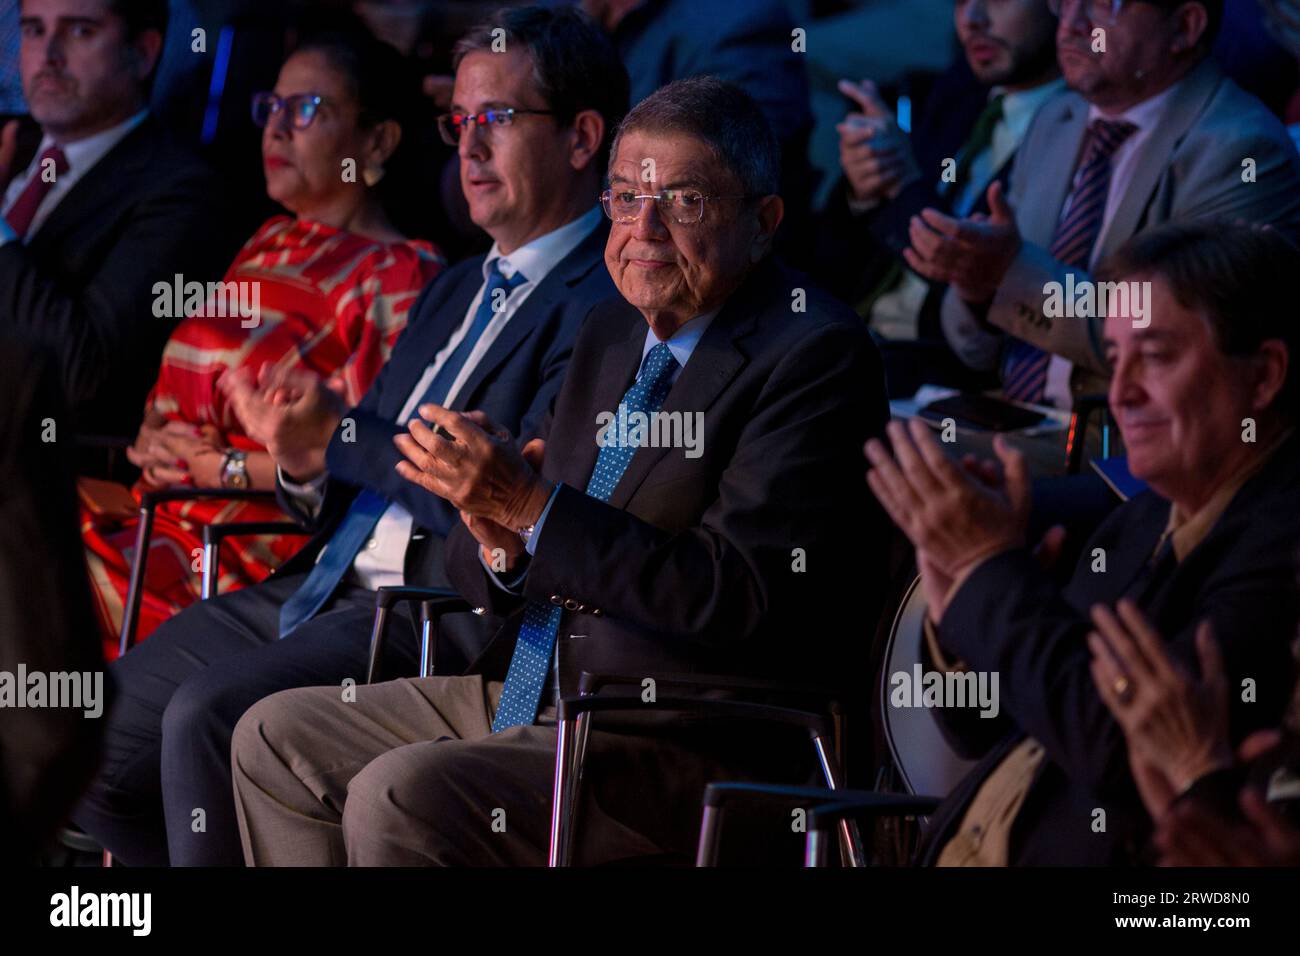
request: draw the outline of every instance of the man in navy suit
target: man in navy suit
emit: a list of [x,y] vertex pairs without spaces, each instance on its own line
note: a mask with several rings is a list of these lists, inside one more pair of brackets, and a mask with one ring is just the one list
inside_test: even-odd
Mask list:
[[[391,441],[423,401],[482,411],[507,430],[526,431],[544,414],[559,389],[578,328],[593,304],[616,293],[601,259],[607,230],[596,200],[612,131],[626,109],[628,78],[609,40],[580,14],[526,8],[505,11],[460,41],[452,112],[438,120],[444,136],[459,147],[461,180],[474,220],[495,238],[491,251],[445,272],[421,296],[390,360],[358,407],[346,410],[325,384],[307,373],[235,377],[224,385],[248,431],[264,443],[277,462],[281,503],[319,533],[267,583],[191,607],[117,662],[122,704],[111,719],[103,771],[77,815],[78,823],[129,864],[238,864],[241,860],[229,765],[231,731],[245,710],[265,695],[290,687],[365,680],[376,587],[393,584],[447,586],[442,543],[457,517],[454,508],[401,479],[393,469],[400,458]],[[473,619],[442,648],[453,670],[468,663],[488,637],[482,622]],[[402,624],[389,648],[388,660],[414,671],[415,643]],[[496,30],[505,30],[506,51],[495,52]]]

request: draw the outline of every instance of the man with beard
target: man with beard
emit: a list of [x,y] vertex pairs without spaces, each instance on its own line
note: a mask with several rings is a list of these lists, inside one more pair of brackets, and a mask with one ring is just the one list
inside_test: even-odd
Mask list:
[[960,384],[976,380],[945,344],[938,320],[945,287],[907,270],[900,254],[908,244],[908,222],[929,205],[960,217],[988,211],[983,197],[990,182],[1007,180],[1016,151],[1040,105],[1065,88],[1056,61],[1053,37],[1056,19],[1041,0],[957,0],[953,20],[964,53],[937,82],[913,137],[902,131],[871,82],[840,81],[840,89],[861,111],[849,113],[838,127],[843,181],[831,198],[820,234],[825,247],[817,258],[820,278],[870,319],[872,327],[887,340],[884,350],[892,394],[910,394],[924,381]]

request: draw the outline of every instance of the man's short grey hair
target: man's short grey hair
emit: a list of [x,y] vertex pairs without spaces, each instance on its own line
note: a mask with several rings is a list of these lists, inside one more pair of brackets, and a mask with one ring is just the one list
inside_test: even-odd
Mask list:
[[613,146],[614,154],[622,137],[632,131],[652,134],[675,133],[686,135],[704,142],[719,161],[737,177],[746,195],[756,197],[776,194],[779,188],[780,150],[776,136],[758,104],[738,86],[711,76],[701,76],[678,80],[664,86],[643,100],[630,111],[618,129]]

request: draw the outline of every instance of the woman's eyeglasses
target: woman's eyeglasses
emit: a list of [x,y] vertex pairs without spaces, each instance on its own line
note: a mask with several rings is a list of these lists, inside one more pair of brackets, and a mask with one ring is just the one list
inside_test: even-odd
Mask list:
[[252,96],[252,120],[259,127],[264,127],[283,110],[287,110],[294,129],[305,130],[312,124],[323,101],[321,96],[314,94],[294,94],[283,98],[272,92],[259,92]]

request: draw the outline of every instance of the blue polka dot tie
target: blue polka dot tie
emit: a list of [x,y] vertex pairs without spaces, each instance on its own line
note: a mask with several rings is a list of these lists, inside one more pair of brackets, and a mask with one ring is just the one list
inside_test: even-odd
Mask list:
[[[545,685],[562,613],[562,607],[531,600],[526,606],[498,708],[493,721],[493,733],[516,726],[532,724],[535,720],[541,693]],[[659,342],[646,356],[638,379],[622,398],[620,405],[627,415],[637,412],[652,414],[660,409],[670,390],[678,364],[666,344]],[[586,494],[607,503],[637,449],[633,443],[621,441],[616,428],[608,431],[586,490]]]

